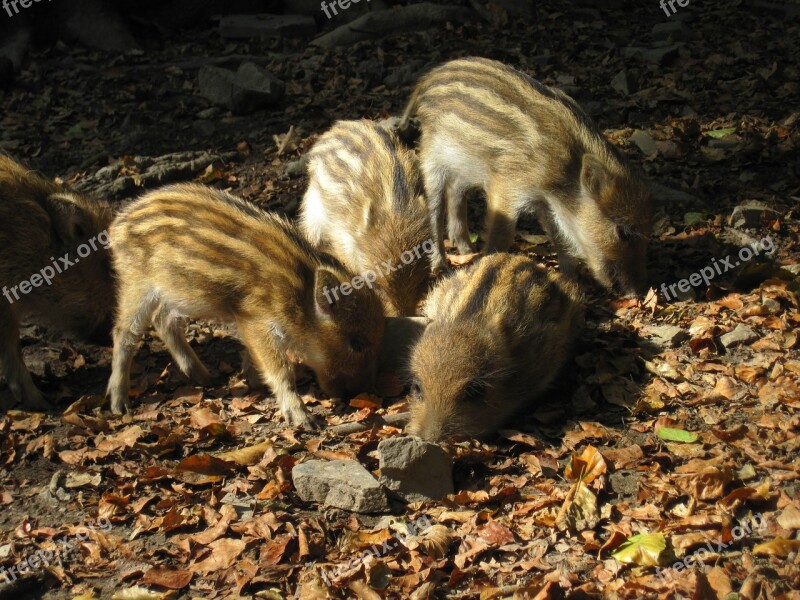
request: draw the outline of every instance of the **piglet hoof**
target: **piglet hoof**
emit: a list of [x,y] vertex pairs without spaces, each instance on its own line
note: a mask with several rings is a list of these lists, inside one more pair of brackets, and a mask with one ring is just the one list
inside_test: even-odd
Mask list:
[[192,371],[189,377],[192,382],[201,387],[208,387],[212,385],[214,378],[208,370],[204,367]]
[[132,410],[132,406],[130,400],[127,398],[123,399],[115,398],[111,398],[111,412],[116,415],[121,415]]
[[303,429],[307,431],[316,431],[320,429],[319,425],[307,411],[301,406],[299,407],[292,407],[283,411],[283,416],[288,425],[294,429]]

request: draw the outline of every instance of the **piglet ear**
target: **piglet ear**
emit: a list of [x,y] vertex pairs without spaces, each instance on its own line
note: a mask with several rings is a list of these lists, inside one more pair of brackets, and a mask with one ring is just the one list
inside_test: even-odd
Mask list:
[[55,233],[63,245],[67,246],[80,241],[85,241],[91,231],[91,224],[89,216],[86,212],[78,203],[77,199],[68,193],[51,194],[46,201],[46,205]]
[[314,278],[314,300],[317,314],[325,318],[332,318],[336,309],[336,305],[339,300],[339,291],[340,282],[334,273],[326,268],[321,267],[316,270]]
[[586,153],[583,157],[580,180],[582,191],[587,195],[597,200],[601,197],[602,193],[610,184],[610,174],[600,158],[593,154]]

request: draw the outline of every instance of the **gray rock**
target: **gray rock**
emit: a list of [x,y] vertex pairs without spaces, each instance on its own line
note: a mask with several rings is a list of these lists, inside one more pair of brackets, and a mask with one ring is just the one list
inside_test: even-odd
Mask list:
[[300,159],[287,163],[284,169],[284,174],[290,178],[299,177],[307,173],[308,155],[304,154]]
[[614,90],[626,96],[637,91],[637,84],[635,79],[629,71],[623,69],[612,79],[611,86]]
[[300,498],[307,502],[317,502],[325,505],[356,512],[367,513],[386,512],[389,508],[388,500],[384,490],[373,476],[357,461],[328,461],[312,460],[295,466],[292,471],[293,482]]
[[256,14],[258,15],[226,15],[220,21],[219,30],[222,37],[228,39],[261,38],[312,37],[316,32],[316,22],[309,16],[293,15]]
[[664,348],[670,348],[678,346],[683,341],[689,337],[689,333],[680,327],[668,325],[649,326],[646,331],[653,336],[652,342]]
[[739,345],[748,344],[760,338],[759,336],[754,330],[747,326],[739,323],[734,330],[721,336],[720,341],[726,349],[738,346]]
[[675,44],[673,45],[650,49],[639,47],[628,47],[622,48],[621,52],[624,59],[637,59],[654,64],[665,65],[678,56],[678,51],[682,44]]
[[663,66],[671,62],[678,57],[681,44],[675,44],[675,45],[652,49],[642,53],[642,58],[647,62]]
[[655,41],[668,41],[672,42],[679,41],[688,41],[693,38],[693,34],[690,28],[682,22],[678,20],[673,20],[656,24],[651,31],[651,35]]
[[658,149],[654,140],[648,133],[642,130],[638,130],[633,133],[628,141],[633,143],[647,156],[654,156],[658,153]]
[[452,464],[451,458],[440,446],[412,437],[396,437],[382,440],[378,447],[382,484],[408,502],[416,502],[441,499],[447,495],[453,493]]
[[242,115],[251,113],[261,108],[275,104],[282,98],[285,91],[284,83],[262,68],[252,63],[243,63],[235,73],[227,69],[211,66],[203,66],[199,72],[199,88],[202,95],[215,104],[228,108],[235,114]]
[[236,74],[234,91],[231,103],[231,109],[234,114],[247,114],[262,107],[274,104],[282,98],[285,92],[285,84],[266,70],[253,63],[244,63],[239,68]]
[[741,229],[757,228],[761,227],[764,216],[770,213],[778,217],[778,213],[763,204],[753,201],[742,205],[735,207],[729,219],[729,224],[733,227]]

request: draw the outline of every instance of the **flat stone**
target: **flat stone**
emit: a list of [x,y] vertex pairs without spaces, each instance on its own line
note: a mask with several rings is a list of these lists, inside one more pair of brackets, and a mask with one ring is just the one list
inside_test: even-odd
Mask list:
[[651,35],[655,41],[688,41],[693,38],[693,34],[690,28],[685,24],[678,20],[674,20],[656,24],[651,31]]
[[658,149],[654,140],[648,133],[642,130],[638,130],[633,133],[628,141],[633,143],[647,156],[654,156],[658,153]]
[[681,44],[675,44],[673,45],[649,49],[641,47],[628,47],[622,48],[621,52],[623,59],[639,59],[654,64],[665,65],[676,58]]
[[637,84],[631,73],[627,70],[623,69],[612,79],[611,88],[625,96],[627,96],[637,91]]
[[408,502],[417,502],[441,499],[453,493],[452,460],[446,451],[439,446],[413,437],[393,437],[381,441],[378,448],[382,484]]
[[734,330],[721,336],[720,341],[726,349],[745,344],[748,344],[759,339],[759,335],[754,330],[747,326],[739,323]]
[[361,513],[374,513],[385,512],[390,509],[385,491],[369,471],[356,461],[327,461],[313,460],[296,465],[292,471],[293,482],[300,498],[307,502],[316,502],[324,505]]
[[742,229],[757,228],[761,227],[764,216],[770,213],[778,217],[777,212],[763,204],[753,201],[748,203],[735,207],[729,219],[729,224],[736,228]]
[[676,44],[674,45],[648,50],[642,53],[642,58],[647,62],[663,66],[666,65],[678,57],[681,44]]
[[283,97],[285,90],[284,83],[262,68],[252,63],[243,63],[236,72],[219,67],[209,66],[202,67],[199,72],[199,85],[200,93],[213,103],[227,108],[237,115],[249,114],[261,108],[275,104]]
[[650,341],[664,348],[670,348],[678,346],[681,342],[690,337],[687,331],[678,326],[666,325],[647,326],[646,332],[654,337]]
[[310,16],[298,15],[287,15],[257,14],[255,15],[227,15],[222,18],[219,25],[219,30],[222,37],[228,39],[267,38],[300,37],[312,37],[316,32],[316,23]]

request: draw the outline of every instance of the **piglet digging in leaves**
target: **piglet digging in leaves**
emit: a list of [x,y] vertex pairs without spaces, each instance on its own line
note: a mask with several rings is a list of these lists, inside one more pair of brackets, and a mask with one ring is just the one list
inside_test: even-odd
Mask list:
[[490,435],[545,390],[555,378],[568,357],[572,342],[583,324],[583,307],[577,285],[562,276],[539,267],[528,258],[501,253],[491,255],[443,280],[431,293],[425,303],[424,314],[432,320],[411,353],[411,372],[418,390],[407,431],[431,442],[457,434],[480,437]]
[[145,195],[122,212],[111,227],[114,264],[119,280],[119,307],[114,334],[113,368],[108,388],[113,412],[120,413],[128,406],[129,373],[136,346],[152,322],[182,371],[200,384],[207,383],[211,376],[184,339],[182,317],[234,323],[254,364],[277,398],[282,415],[291,426],[314,426],[295,388],[293,361],[307,364],[315,373],[321,388],[334,398],[371,389],[384,327],[382,306],[372,290],[360,289],[330,304],[323,291],[340,285],[354,277],[336,260],[315,250],[288,220],[261,210],[232,195],[199,185],[174,185]]
[[430,261],[433,245],[427,209],[413,153],[401,145],[395,134],[370,121],[340,121],[322,136],[311,151],[309,165],[310,183],[301,207],[300,224],[310,240],[343,261],[350,269],[362,276],[368,286],[375,285],[389,316],[410,316],[416,314],[418,305],[428,288]]
[[112,218],[107,203],[89,198],[46,180],[0,152],[0,285],[4,297],[0,299],[0,374],[6,378],[13,396],[28,409],[47,409],[48,405],[34,384],[23,362],[19,344],[19,326],[22,319],[30,318],[63,332],[94,341],[108,338],[114,305],[114,289],[108,253],[108,234],[106,230]]
[[558,249],[561,272],[572,274],[578,260],[585,261],[597,281],[608,288],[616,287],[627,293],[640,293],[646,289],[646,251],[651,231],[650,190],[572,98],[554,88],[550,88],[499,62],[479,58],[454,60],[436,68],[419,82],[406,110],[401,129],[407,129],[410,118],[416,115],[421,123],[420,160],[436,244],[433,269],[445,268],[444,244],[445,212],[447,208],[449,237],[463,255],[472,251],[467,224],[466,189],[482,188],[488,197],[486,252],[507,250],[512,243],[519,215],[533,211]]

